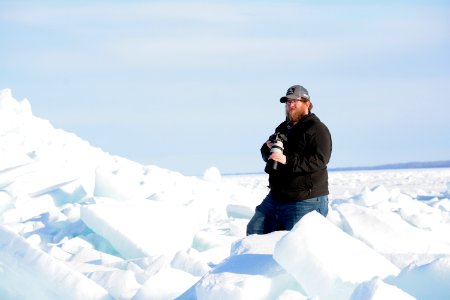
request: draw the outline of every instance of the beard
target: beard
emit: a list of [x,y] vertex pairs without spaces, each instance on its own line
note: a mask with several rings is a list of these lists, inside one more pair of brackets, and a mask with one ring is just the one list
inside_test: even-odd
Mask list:
[[286,110],[286,116],[289,122],[297,123],[304,115],[304,114],[301,110],[297,109],[290,110],[288,107]]

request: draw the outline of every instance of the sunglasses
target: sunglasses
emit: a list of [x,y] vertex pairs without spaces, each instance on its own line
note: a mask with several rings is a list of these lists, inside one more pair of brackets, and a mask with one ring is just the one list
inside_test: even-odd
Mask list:
[[286,104],[289,105],[293,103],[293,104],[297,104],[299,102],[307,102],[307,101],[301,98],[296,98],[298,99],[287,99]]

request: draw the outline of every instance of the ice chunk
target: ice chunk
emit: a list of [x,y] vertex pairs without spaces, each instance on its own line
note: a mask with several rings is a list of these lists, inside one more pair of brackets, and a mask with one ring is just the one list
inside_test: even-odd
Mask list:
[[366,206],[372,206],[377,204],[381,202],[385,202],[389,200],[390,196],[390,194],[386,188],[382,185],[372,188],[374,189],[369,189],[366,187],[360,195],[358,195],[354,198],[356,203]]
[[444,235],[436,235],[436,233],[420,229],[403,220],[400,215],[394,212],[390,211],[374,209],[352,204],[343,204],[336,208],[341,215],[351,235],[363,241],[372,248],[386,257],[399,267],[402,268],[419,259],[422,261],[443,254],[450,253],[450,238]]
[[41,250],[31,247],[24,239],[0,224],[0,291],[16,299],[22,297],[26,299],[77,299],[81,300],[94,299],[113,299],[106,290],[84,276],[80,273],[74,271],[63,263],[53,258]]
[[283,236],[287,234],[287,231],[277,231],[264,235],[251,235],[243,239],[241,239],[232,244],[231,253],[233,255],[245,254],[243,253],[252,254],[256,253],[261,254],[273,254],[274,250],[276,244]]
[[253,207],[251,207],[243,205],[233,204],[228,204],[226,208],[227,213],[228,217],[238,218],[251,219],[254,213],[255,212]]
[[282,294],[278,296],[276,300],[321,300],[316,297],[308,297],[303,294],[303,293],[293,290],[289,289],[285,289]]
[[147,280],[142,287],[136,294],[133,298],[133,300],[143,300],[152,299],[156,300],[161,299],[174,299],[185,291],[197,281],[198,277],[193,276],[190,274],[180,270],[171,268],[167,268],[162,270],[158,273]]
[[241,300],[250,299],[274,299],[282,293],[287,288],[298,291],[303,292],[303,290],[298,284],[295,279],[276,263],[272,256],[273,249],[275,244],[286,232],[276,232],[266,235],[252,235],[234,243],[231,255],[207,274],[189,290],[178,299],[226,299]]
[[189,273],[195,276],[202,276],[206,274],[211,269],[205,261],[203,261],[201,256],[197,250],[192,248],[187,251],[180,251],[176,254],[171,262],[172,267]]
[[137,258],[147,256],[154,256],[164,254],[173,255],[178,251],[182,249],[186,249],[191,246],[193,237],[196,231],[200,229],[201,219],[197,216],[195,211],[187,207],[146,200],[135,200],[126,202],[114,201],[110,200],[103,203],[94,204],[87,206],[81,207],[81,218],[86,225],[109,241],[114,248],[125,258]]
[[3,212],[12,207],[12,200],[9,194],[5,192],[0,190],[0,221],[2,218],[1,216]]
[[249,276],[248,274],[222,272],[218,273],[212,273],[208,276],[202,279],[200,283],[196,285],[196,291],[197,299],[221,299],[225,300],[252,299],[266,299],[270,292],[271,282],[270,278],[260,275]]
[[203,179],[206,181],[214,183],[220,183],[220,182],[222,178],[220,170],[216,167],[211,167],[207,169],[206,169],[203,175]]
[[439,258],[429,263],[418,266],[416,265],[411,265],[408,267],[403,269],[397,277],[389,277],[386,281],[397,286],[418,299],[446,300],[450,299],[450,256]]
[[217,247],[226,245],[230,245],[239,238],[222,234],[216,230],[209,230],[207,231],[203,230],[197,232],[194,236],[192,244],[193,248],[199,251],[203,251]]
[[375,278],[370,281],[360,284],[354,291],[350,300],[384,300],[388,299],[403,300],[413,300],[417,299],[398,288],[394,286],[385,283],[379,278]]
[[0,135],[6,132],[19,126],[30,118],[32,117],[31,105],[27,99],[21,100],[23,101],[18,101],[13,98],[12,93],[10,89],[0,90]]
[[130,299],[134,296],[136,292],[141,286],[136,280],[134,272],[127,270],[113,270],[111,271],[96,271],[91,273],[87,273],[86,276],[97,283],[101,286],[105,288],[115,299],[120,300]]
[[127,200],[138,197],[145,197],[145,195],[139,193],[140,189],[139,179],[135,173],[130,171],[118,173],[118,171],[108,169],[104,167],[99,167],[96,171],[94,196],[108,197],[113,198],[117,200]]
[[289,233],[284,236],[275,246],[274,257],[277,262],[296,278],[299,283],[303,286],[309,295],[318,295],[322,300],[333,299],[331,300],[348,299],[357,285],[376,276],[383,278],[390,275],[397,275],[400,270],[385,258],[358,240],[353,238],[342,231],[316,212],[311,212],[302,218]]

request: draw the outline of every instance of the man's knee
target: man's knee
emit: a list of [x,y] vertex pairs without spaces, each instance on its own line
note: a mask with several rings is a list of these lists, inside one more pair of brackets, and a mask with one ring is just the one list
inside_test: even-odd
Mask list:
[[256,234],[263,234],[264,232],[265,215],[262,213],[258,211],[256,211],[254,215],[247,225],[247,235]]

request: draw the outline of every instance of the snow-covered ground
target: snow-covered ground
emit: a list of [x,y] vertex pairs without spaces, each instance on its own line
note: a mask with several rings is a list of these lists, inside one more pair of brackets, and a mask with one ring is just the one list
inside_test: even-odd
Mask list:
[[330,172],[330,211],[327,219],[316,213],[307,214],[290,232],[282,231],[265,235],[245,237],[246,225],[253,213],[255,207],[267,193],[267,179],[265,175],[241,176],[224,176],[214,167],[206,170],[203,177],[187,176],[152,165],[144,166],[124,158],[111,155],[70,133],[52,127],[49,121],[34,117],[28,100],[16,101],[8,89],[0,93],[0,299],[299,299],[450,299],[450,169],[437,169],[343,172]]

